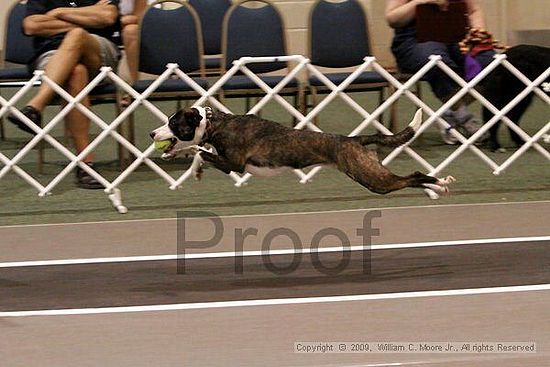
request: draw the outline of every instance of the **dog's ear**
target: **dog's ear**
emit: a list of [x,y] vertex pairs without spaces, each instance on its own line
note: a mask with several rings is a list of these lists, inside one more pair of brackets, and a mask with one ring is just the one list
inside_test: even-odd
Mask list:
[[186,109],[184,112],[184,117],[186,121],[189,125],[194,127],[198,127],[202,118],[198,110],[194,108],[190,108],[192,109]]
[[185,141],[189,141],[193,139],[195,135],[195,131],[200,125],[201,117],[199,113],[194,109],[183,109],[178,111],[173,115],[169,118],[168,127],[176,137],[180,140]]
[[184,122],[187,125],[194,127],[198,126],[200,122],[201,117],[197,110],[193,109],[181,109],[176,112],[169,118],[169,122],[176,123],[180,123]]

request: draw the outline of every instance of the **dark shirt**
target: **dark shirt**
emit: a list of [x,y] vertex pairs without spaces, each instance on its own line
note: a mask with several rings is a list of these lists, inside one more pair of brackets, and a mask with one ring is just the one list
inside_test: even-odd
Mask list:
[[[26,7],[26,16],[41,14],[45,14],[51,10],[62,7],[81,7],[90,6],[96,4],[99,0],[28,0]],[[42,54],[48,51],[55,50],[59,47],[66,33],[61,33],[50,37],[43,37],[35,36],[33,42],[35,51],[35,55],[31,61],[31,63]],[[108,39],[116,44],[120,44],[120,22],[117,20],[114,25],[99,29],[95,28],[85,29],[90,33],[95,34]],[[111,3],[118,8],[119,0],[111,0]]]
[[[450,4],[447,12],[440,12],[437,5],[431,4],[418,5],[416,9],[416,16],[411,22],[403,27],[394,30],[396,41],[405,40],[411,38],[420,38],[419,41],[421,42],[429,40],[438,41],[445,38],[459,38],[455,41],[454,39],[451,43],[455,43],[464,37],[468,21],[466,13],[467,11],[467,6],[464,0],[448,0]],[[421,25],[420,36],[417,35],[419,25],[416,20],[420,16],[422,24]],[[458,26],[462,28],[456,30],[457,23],[462,23]],[[450,36],[442,34],[448,34],[450,31],[453,35]],[[449,30],[452,26],[456,29]],[[447,39],[445,43],[450,43]],[[458,37],[455,34],[459,34]]]

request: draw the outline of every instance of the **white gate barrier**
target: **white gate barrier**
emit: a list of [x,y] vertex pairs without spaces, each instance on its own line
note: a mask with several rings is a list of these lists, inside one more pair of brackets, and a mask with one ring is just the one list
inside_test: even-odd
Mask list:
[[[123,213],[127,210],[121,203],[119,187],[141,164],[145,164],[167,182],[172,190],[179,188],[192,174],[191,167],[176,179],[148,157],[155,151],[153,143],[142,152],[115,130],[123,122],[142,104],[161,121],[167,122],[168,117],[147,99],[165,80],[175,77],[182,79],[200,96],[194,104],[201,105],[207,104],[226,113],[232,112],[215,97],[227,80],[238,72],[244,73],[264,91],[265,95],[248,113],[253,114],[258,112],[273,98],[297,120],[296,129],[307,128],[316,131],[322,131],[311,121],[333,100],[338,96],[364,119],[348,136],[355,136],[371,125],[384,134],[392,133],[376,119],[401,96],[405,95],[428,116],[413,140],[395,149],[382,161],[385,166],[404,151],[432,175],[437,175],[468,148],[491,168],[495,175],[499,175],[531,147],[535,149],[550,161],[550,152],[537,142],[542,138],[549,138],[550,120],[535,134],[531,137],[505,115],[532,91],[546,103],[550,106],[550,97],[538,87],[550,77],[550,67],[534,80],[530,80],[506,60],[506,55],[496,55],[491,63],[468,83],[442,61],[440,56],[431,56],[429,61],[403,84],[377,63],[375,57],[366,57],[363,64],[359,66],[339,85],[335,85],[304,57],[299,55],[275,57],[244,57],[234,62],[232,68],[223,75],[207,90],[195,83],[193,79],[180,70],[177,64],[168,64],[165,72],[161,75],[141,94],[136,91],[108,67],[102,68],[100,72],[77,96],[73,97],[47,77],[43,71],[36,71],[32,79],[27,82],[8,100],[0,96],[0,118],[12,112],[37,133],[11,160],[0,151],[0,162],[4,165],[0,171],[0,181],[11,170],[36,189],[40,197],[50,194],[57,184],[78,165],[103,184],[110,199],[119,212]],[[447,158],[434,167],[410,147],[411,142],[437,121],[447,129],[451,126],[440,116],[468,92],[495,115],[468,139],[452,128],[449,132],[461,143]],[[51,121],[41,128],[34,124],[13,106],[39,81],[48,85],[68,103]],[[102,130],[86,149],[76,156],[48,133],[73,109],[77,108]],[[137,158],[111,182],[81,161],[110,135]],[[133,97],[134,101],[110,123],[106,122],[79,102],[106,78]],[[278,94],[300,71],[305,71],[318,78],[332,91],[305,116]],[[363,72],[370,68],[379,73],[395,88],[395,92],[372,112],[368,112],[343,91]],[[43,139],[70,160],[65,168],[45,186],[17,165]],[[474,88],[477,84],[499,65],[503,66],[525,84],[526,88],[504,107],[499,110]],[[435,67],[439,68],[453,79],[461,88],[455,95],[435,111],[409,90],[428,72]],[[473,144],[501,119],[504,123],[524,140],[525,144],[499,165]],[[247,64],[260,62],[295,62],[290,72],[272,89],[248,68]],[[307,172],[294,170],[301,183],[306,183],[323,168],[317,166]],[[248,173],[241,176],[231,171],[230,176],[239,188],[253,176]],[[432,198],[437,198],[437,194],[429,189],[425,192]]]

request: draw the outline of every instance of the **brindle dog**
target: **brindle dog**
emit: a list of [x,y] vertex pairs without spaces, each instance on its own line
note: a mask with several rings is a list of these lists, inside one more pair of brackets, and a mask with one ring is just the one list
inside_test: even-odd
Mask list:
[[[376,151],[364,147],[371,144],[395,147],[410,141],[422,123],[422,111],[418,111],[409,126],[395,135],[385,135],[379,134],[351,137],[290,128],[254,115],[231,115],[201,107],[193,107],[179,111],[170,117],[167,124],[153,131],[150,135],[156,141],[171,139],[172,144],[164,150],[163,158],[171,158],[181,152],[198,152],[202,159],[227,174],[232,171],[240,173],[248,172],[258,176],[270,176],[286,169],[299,169],[319,165],[332,165],[354,180],[375,193],[384,194],[408,187],[428,188],[439,194],[448,193],[448,185],[455,181],[451,176],[441,179],[416,172],[407,176],[397,176],[380,163]],[[204,144],[212,146],[216,152],[210,152],[203,148]]]

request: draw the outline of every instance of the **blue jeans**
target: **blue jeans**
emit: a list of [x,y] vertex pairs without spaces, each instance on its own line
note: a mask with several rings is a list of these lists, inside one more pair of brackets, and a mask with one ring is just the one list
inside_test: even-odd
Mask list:
[[[449,44],[431,41],[419,43],[416,39],[416,31],[414,27],[395,30],[395,33],[391,48],[400,71],[408,73],[414,73],[421,69],[429,60],[429,55],[441,55],[442,61],[462,76],[464,75],[464,57],[461,53],[458,44]],[[440,69],[435,66],[423,77],[430,85],[434,94],[442,101],[445,101],[457,92],[458,85]],[[476,59],[484,69],[493,59],[494,51],[486,51],[477,55]]]

